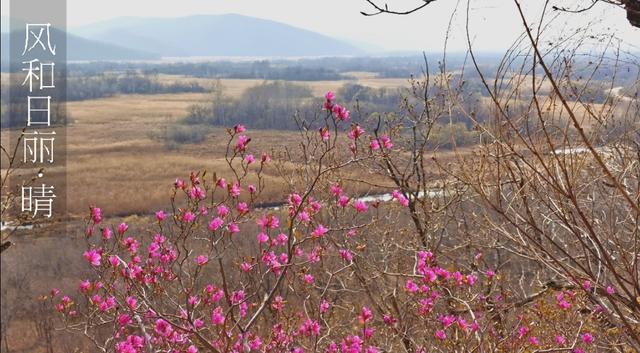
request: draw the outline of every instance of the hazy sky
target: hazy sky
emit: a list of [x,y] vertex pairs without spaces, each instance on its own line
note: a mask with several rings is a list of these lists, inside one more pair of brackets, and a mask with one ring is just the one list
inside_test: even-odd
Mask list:
[[[338,38],[374,45],[386,50],[416,50],[441,51],[445,32],[450,18],[457,4],[457,11],[453,25],[449,47],[452,51],[466,49],[465,22],[466,0],[438,0],[420,12],[407,16],[380,15],[373,17],[361,16],[360,11],[371,9],[365,0],[167,0],[68,0],[68,27],[75,27],[122,16],[161,17],[186,16],[196,14],[215,14],[234,13],[278,21]],[[501,50],[508,46],[522,29],[522,24],[515,11],[515,3],[511,0],[471,0],[471,28],[474,35],[474,45],[481,50]],[[583,24],[585,20],[600,19],[602,28],[609,28],[628,43],[640,48],[640,29],[631,27],[626,19],[624,10],[602,3],[586,14],[564,14],[560,26],[574,27]],[[386,0],[394,8],[409,8],[413,4],[419,4],[422,0]],[[538,7],[527,10],[532,22],[538,17],[539,11]],[[523,0],[527,4],[539,4],[543,1]],[[2,8],[5,15],[8,1],[2,0]],[[573,1],[560,0],[556,3],[569,4]],[[583,5],[591,0],[582,0]],[[557,26],[556,33],[562,30]]]

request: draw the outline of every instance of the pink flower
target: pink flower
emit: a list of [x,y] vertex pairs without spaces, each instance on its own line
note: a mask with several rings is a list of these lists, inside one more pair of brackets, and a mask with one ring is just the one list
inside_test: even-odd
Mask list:
[[265,242],[269,241],[269,236],[266,234],[262,232],[258,234],[257,239],[260,244],[267,243]]
[[408,292],[413,293],[414,293],[418,291],[418,287],[416,283],[415,282],[411,280],[407,280],[405,284],[405,288]]
[[155,332],[160,335],[166,337],[170,336],[173,331],[172,327],[169,323],[162,319],[158,319],[155,323]]
[[371,139],[370,142],[370,149],[376,151],[374,150],[378,150],[380,147],[380,146],[379,142],[375,139]]
[[216,185],[221,188],[224,189],[227,187],[226,180],[223,178],[221,178],[217,180]]
[[247,188],[248,192],[252,194],[254,194],[257,190],[255,186],[256,185],[248,185]]
[[328,141],[330,137],[330,135],[329,130],[325,127],[326,128],[321,128],[319,131],[321,138],[324,141]]
[[607,286],[606,291],[608,295],[612,295],[615,294],[615,288],[611,286]]
[[125,223],[121,223],[118,227],[118,233],[121,235],[125,233],[128,229],[128,225]]
[[345,121],[349,120],[350,114],[350,112],[344,107],[338,104],[334,104],[332,108],[332,111],[337,119],[341,121]]
[[319,238],[321,237],[328,232],[328,229],[323,226],[322,224],[318,224],[318,225],[311,234],[313,238]]
[[332,193],[336,196],[340,196],[343,192],[342,188],[341,187],[338,183],[335,183],[331,185],[330,189],[331,193]]
[[127,304],[131,310],[136,310],[137,308],[137,299],[134,297],[130,296],[126,298],[126,302]]
[[158,210],[160,211],[155,212],[156,219],[159,221],[162,221],[166,219],[166,213],[162,210]]
[[299,207],[302,202],[302,198],[299,194],[295,193],[288,195],[288,201],[291,206]]
[[130,316],[129,315],[125,313],[125,314],[120,315],[117,320],[120,327],[121,325],[121,327],[125,326],[131,322]]
[[335,100],[336,96],[334,92],[332,91],[327,91],[324,96],[327,102],[331,102]]
[[358,125],[356,124],[352,126],[352,127],[348,134],[348,137],[352,140],[356,140],[361,136],[363,135],[365,131]]
[[585,280],[582,285],[583,289],[587,291],[591,289],[592,287],[590,281],[586,280]]
[[522,338],[527,335],[527,334],[530,330],[529,328],[525,326],[522,326],[518,328],[518,338]]
[[224,222],[221,218],[217,217],[217,218],[212,219],[208,226],[208,228],[210,231],[214,231],[218,229],[222,226]]
[[217,206],[216,210],[219,217],[224,217],[228,215],[229,213],[229,212],[228,208],[224,205],[221,205]]
[[227,229],[230,234],[234,234],[239,232],[239,226],[235,223],[230,223],[227,225]]
[[120,261],[119,257],[115,255],[111,255],[110,257],[109,255],[109,261],[112,267],[118,267],[120,265]]
[[393,146],[393,144],[388,136],[388,135],[385,134],[380,137],[380,142],[383,148],[384,147],[386,149],[391,149]]
[[249,343],[249,348],[254,351],[259,350],[262,344],[262,342],[259,336],[255,336],[253,340]]
[[251,264],[247,262],[243,262],[240,266],[241,270],[244,272],[249,272],[251,269]]
[[358,319],[361,324],[365,324],[371,321],[373,317],[372,311],[367,307],[365,306],[363,306],[361,310],[361,313],[359,314]]
[[557,335],[555,338],[555,340],[556,344],[560,345],[564,345],[566,342],[566,341],[565,337],[561,335]]
[[240,184],[238,182],[234,182],[236,183],[233,183],[231,188],[229,191],[230,195],[234,198],[238,198],[236,197],[240,196],[241,190]]
[[190,211],[188,211],[183,214],[182,219],[185,222],[189,223],[193,222],[196,218],[196,216]]
[[249,212],[249,208],[247,204],[244,202],[239,202],[236,207],[236,208],[240,214],[245,214]]
[[94,249],[84,252],[84,258],[92,265],[96,267],[100,266],[101,264],[101,253]]
[[83,280],[85,281],[81,281],[79,285],[79,290],[84,293],[88,292],[91,286],[91,282],[88,280]]
[[233,127],[235,133],[242,133],[246,131],[246,127],[243,125],[238,124]]
[[539,341],[537,337],[535,336],[530,336],[528,340],[530,344],[535,346],[539,345]]
[[184,189],[186,186],[185,182],[182,179],[178,178],[177,178],[174,183],[175,188],[178,189]]
[[102,235],[105,240],[107,240],[111,239],[112,236],[112,232],[110,228],[109,227],[105,227],[102,231]]
[[213,324],[217,326],[224,324],[225,320],[225,318],[222,307],[217,307],[213,310],[211,319]]
[[246,147],[246,146],[251,140],[251,139],[244,135],[239,135],[238,138],[238,140],[235,147],[239,152],[245,151]]
[[251,164],[255,162],[255,158],[252,154],[248,154],[244,157],[244,160],[247,164]]
[[344,208],[348,205],[350,198],[344,195],[341,195],[338,200],[338,203],[340,207]]
[[305,274],[303,277],[304,282],[310,285],[313,284],[314,280],[314,276],[310,274]]
[[208,257],[205,255],[200,255],[196,257],[196,262],[198,266],[202,266],[208,263]]
[[279,227],[279,220],[276,216],[270,215],[263,215],[257,222],[261,229],[263,229],[263,230],[267,228],[274,229]]
[[298,218],[301,222],[306,223],[310,222],[311,219],[308,212],[307,211],[303,211],[298,214]]
[[187,352],[188,353],[198,353],[198,349],[193,345],[192,345],[188,347]]
[[322,314],[327,313],[330,307],[330,303],[326,300],[322,300],[322,301],[319,306],[320,313]]
[[397,321],[395,318],[389,315],[384,315],[383,318],[383,322],[387,325],[391,326],[395,324]]
[[358,213],[363,213],[368,211],[368,207],[365,202],[361,201],[362,200],[358,200],[354,203],[354,207]]
[[91,207],[91,215],[93,222],[97,224],[101,222],[102,218],[101,209],[96,207]]
[[437,330],[435,333],[435,337],[439,340],[443,341],[444,340],[447,338],[446,334],[444,330]]
[[201,200],[205,198],[206,198],[206,194],[204,190],[197,186],[194,186],[189,192],[189,194],[190,198],[194,200],[196,199]]
[[314,320],[308,319],[299,327],[298,332],[303,335],[308,336],[314,335],[316,336],[320,334],[320,326],[318,322]]
[[585,333],[581,335],[581,337],[582,341],[586,344],[590,344],[593,343],[594,338],[593,337],[590,333]]
[[343,259],[348,262],[351,262],[353,258],[353,256],[352,252],[348,249],[340,249],[339,252],[342,258]]
[[278,295],[278,296],[275,297],[273,302],[272,304],[272,308],[277,311],[283,310],[285,302],[283,298],[283,297]]

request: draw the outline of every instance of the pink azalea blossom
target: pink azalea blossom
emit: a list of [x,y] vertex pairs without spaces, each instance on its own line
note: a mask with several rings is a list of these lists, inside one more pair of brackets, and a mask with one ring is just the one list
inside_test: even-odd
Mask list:
[[196,257],[196,262],[198,266],[202,266],[208,263],[208,257],[205,255],[200,255]]
[[362,200],[358,200],[354,203],[354,207],[358,213],[363,213],[368,211],[368,207],[365,202],[361,201]]
[[391,140],[388,135],[385,134],[380,137],[380,144],[386,149],[391,149],[393,146],[393,142],[392,144]]
[[121,235],[125,233],[128,229],[128,225],[125,223],[121,223],[118,227],[118,233]]
[[196,216],[190,211],[188,211],[183,214],[182,219],[185,222],[189,223],[193,222],[196,218]]
[[223,325],[225,321],[225,318],[222,307],[217,307],[213,310],[211,318],[213,324],[217,326]]
[[216,207],[216,210],[219,217],[226,217],[229,213],[229,209],[224,205],[220,205]]
[[348,249],[340,249],[339,252],[342,258],[343,259],[348,262],[350,262],[353,260],[353,256],[352,252]]
[[251,140],[250,138],[244,135],[239,135],[238,138],[236,145],[237,146],[235,146],[238,151],[242,152],[246,150],[247,145]]
[[358,125],[356,124],[354,124],[348,134],[347,134],[349,139],[354,140],[356,140],[365,133],[364,129]]
[[269,241],[269,236],[266,234],[262,232],[258,234],[257,239],[260,244],[267,243],[265,242]]
[[235,223],[230,223],[227,225],[227,229],[230,234],[234,234],[239,232],[240,231],[239,226]]
[[322,224],[318,224],[318,225],[311,234],[313,238],[319,238],[321,237],[328,232],[328,229],[323,226]]
[[214,231],[220,228],[224,223],[224,222],[221,218],[217,217],[217,218],[212,219],[208,226],[208,228],[210,231]]
[[102,216],[101,209],[97,207],[91,207],[91,215],[93,222],[97,224],[101,222],[102,220]]
[[101,265],[101,256],[100,252],[94,249],[84,252],[84,258],[93,266],[97,267]]
[[313,284],[314,280],[314,276],[310,274],[305,274],[303,277],[304,282],[310,285],[311,284]]
[[320,313],[322,314],[327,313],[330,307],[330,303],[326,300],[323,299],[319,306]]
[[321,138],[324,141],[328,141],[330,137],[330,135],[329,130],[325,127],[326,128],[321,128],[319,131]]
[[364,306],[361,309],[361,311],[358,317],[358,319],[361,324],[365,324],[369,322],[373,319],[373,315],[371,310],[368,307]]
[[159,221],[162,221],[166,219],[166,213],[162,210],[158,210],[160,211],[155,212],[156,219]]

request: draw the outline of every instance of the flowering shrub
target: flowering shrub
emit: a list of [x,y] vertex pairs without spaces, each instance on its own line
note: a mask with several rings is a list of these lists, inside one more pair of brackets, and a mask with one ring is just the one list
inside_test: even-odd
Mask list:
[[[539,292],[519,295],[509,281],[510,272],[490,267],[481,250],[444,253],[438,245],[425,239],[421,223],[411,223],[417,212],[418,195],[402,183],[385,197],[369,200],[349,192],[346,181],[350,171],[366,163],[391,169],[386,161],[405,158],[392,138],[397,131],[391,128],[368,135],[363,126],[350,122],[350,113],[330,91],[325,96],[323,126],[303,131],[301,156],[296,157],[299,167],[284,176],[291,187],[281,207],[260,208],[258,202],[266,185],[261,172],[274,161],[265,153],[254,153],[248,131],[241,124],[228,130],[229,139],[226,160],[234,179],[228,180],[206,173],[192,173],[187,180],[175,179],[171,211],[160,210],[155,213],[156,230],[150,233],[137,230],[124,223],[116,226],[105,224],[99,207],[91,207],[86,235],[88,248],[83,256],[94,275],[78,281],[77,291],[68,294],[53,290],[50,299],[68,330],[86,335],[100,351],[125,353],[144,352],[310,352],[373,353],[377,352],[492,351],[512,352],[553,351],[593,352],[618,340],[619,331],[602,320],[603,307],[595,307],[590,297],[601,294],[588,281],[560,286],[547,285]],[[616,296],[616,288],[610,285],[602,295]],[[393,218],[406,226],[396,227]],[[258,181],[250,185],[248,176]]]

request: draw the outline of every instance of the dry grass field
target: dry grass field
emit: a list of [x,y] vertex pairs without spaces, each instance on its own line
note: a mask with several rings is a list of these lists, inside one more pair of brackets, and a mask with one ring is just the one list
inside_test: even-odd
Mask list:
[[[177,177],[188,177],[188,172],[205,170],[223,175],[227,167],[223,157],[228,136],[224,128],[213,128],[203,143],[182,145],[175,149],[168,149],[162,141],[153,137],[160,135],[177,121],[186,115],[190,105],[207,102],[210,98],[209,93],[179,93],[181,94],[126,95],[90,100],[69,102],[66,107],[73,122],[67,127],[67,169],[58,168],[47,171],[53,180],[62,177],[65,171],[69,187],[67,205],[68,212],[73,218],[83,216],[90,205],[98,205],[104,209],[106,215],[121,215],[145,213],[168,206],[172,181]],[[249,132],[255,141],[252,147],[254,152],[275,150],[292,140],[286,137],[292,132],[259,130]],[[237,98],[248,88],[260,84],[261,80],[226,79],[221,81],[225,94]],[[266,171],[267,189],[263,197],[267,202],[283,198],[281,188],[277,185],[282,182],[272,169]],[[360,75],[357,83],[373,87],[397,87],[408,84],[407,80],[391,79],[378,79],[370,75]],[[348,81],[300,82],[309,86],[318,97],[328,90],[336,90]],[[162,75],[160,80],[167,83],[183,80],[194,81],[192,77]],[[215,85],[215,80],[195,79],[206,88]],[[5,130],[3,138],[9,136]]]

